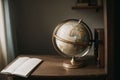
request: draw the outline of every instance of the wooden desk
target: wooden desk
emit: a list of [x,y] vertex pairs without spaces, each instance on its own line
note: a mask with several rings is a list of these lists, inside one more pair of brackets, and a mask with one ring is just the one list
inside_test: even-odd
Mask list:
[[[75,79],[75,80],[79,78],[79,79],[86,80],[90,79],[95,80],[93,79],[97,80],[95,79],[99,80],[98,79],[102,80],[105,79],[106,75],[104,68],[100,68],[96,67],[96,65],[91,62],[91,63],[82,68],[74,69],[65,69],[62,65],[63,61],[67,59],[65,58],[60,55],[21,55],[24,56],[35,57],[40,58],[44,60],[42,64],[39,65],[36,69],[27,79],[30,80],[40,80],[38,79],[46,80],[46,79],[48,80],[48,78],[52,80],[57,78],[58,79]],[[15,77],[13,77],[19,79],[21,78]],[[88,61],[90,61],[89,59]]]

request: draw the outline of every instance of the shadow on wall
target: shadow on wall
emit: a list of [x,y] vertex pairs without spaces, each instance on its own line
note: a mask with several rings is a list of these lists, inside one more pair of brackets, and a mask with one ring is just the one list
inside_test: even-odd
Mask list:
[[14,5],[9,9],[14,9],[11,11],[12,13],[11,17],[13,17],[13,21],[14,25],[13,25],[15,29],[16,43],[18,54],[39,54],[47,54],[58,53],[54,50],[51,39],[53,31],[57,25],[59,23],[64,20],[74,18],[83,18],[83,19],[90,27],[93,32],[94,30],[92,29],[96,28],[100,28],[103,27],[103,15],[102,10],[96,13],[97,12],[93,9],[82,10],[84,9],[77,10],[73,10],[72,11],[71,6],[74,5],[76,0],[13,0]]

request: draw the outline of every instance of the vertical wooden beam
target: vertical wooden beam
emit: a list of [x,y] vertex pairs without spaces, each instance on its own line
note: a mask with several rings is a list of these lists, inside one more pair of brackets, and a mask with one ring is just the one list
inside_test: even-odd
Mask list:
[[106,63],[105,61],[106,68],[106,72],[108,76],[107,77],[108,80],[114,80],[115,77],[113,76],[115,75],[114,70],[115,70],[114,67],[114,63],[115,65],[114,60],[115,53],[113,52],[115,52],[114,49],[114,0],[103,0],[104,2],[104,19],[105,33],[105,57],[106,61],[105,59]]

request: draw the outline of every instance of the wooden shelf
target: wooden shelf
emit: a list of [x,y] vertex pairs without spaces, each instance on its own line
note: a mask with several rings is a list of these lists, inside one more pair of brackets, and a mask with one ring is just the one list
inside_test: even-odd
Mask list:
[[[94,57],[90,56],[87,57],[86,55],[87,65],[85,67],[74,69],[70,69],[68,70],[63,67],[62,64],[64,61],[64,60],[68,60],[68,59],[59,55],[38,55],[40,56],[36,55],[37,56],[33,55],[27,55],[26,56],[39,58],[44,60],[44,62],[39,66],[38,67],[31,75],[32,76],[41,77],[45,76],[43,77],[72,77],[70,76],[75,77],[81,77],[79,78],[84,77],[92,77],[99,76],[97,77],[102,76],[106,76],[105,69],[103,68],[99,68],[95,65],[97,64],[94,64]],[[25,56],[25,55],[21,55],[21,56]]]
[[96,9],[96,11],[97,11],[103,7],[101,6],[79,6],[75,5],[71,7],[73,8],[71,9]]
[[72,9],[91,9],[102,8],[99,6],[80,6],[74,5],[76,6],[72,6]]
[[87,1],[83,0],[77,0],[77,1],[72,7],[72,9],[96,9],[96,11],[97,11],[102,8],[103,4],[102,6],[102,0],[93,0],[95,1],[89,0],[91,1],[85,0]]

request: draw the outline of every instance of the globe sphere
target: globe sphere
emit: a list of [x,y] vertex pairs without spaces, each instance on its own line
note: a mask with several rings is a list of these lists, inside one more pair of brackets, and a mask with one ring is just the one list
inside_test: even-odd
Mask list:
[[57,25],[57,26],[54,30],[52,38],[53,44],[55,49],[61,54],[65,56],[71,57],[75,56],[76,57],[80,57],[85,56],[89,52],[92,45],[92,34],[90,29],[85,22],[84,23],[82,19],[77,20],[79,19],[69,19],[67,20],[66,20]]

